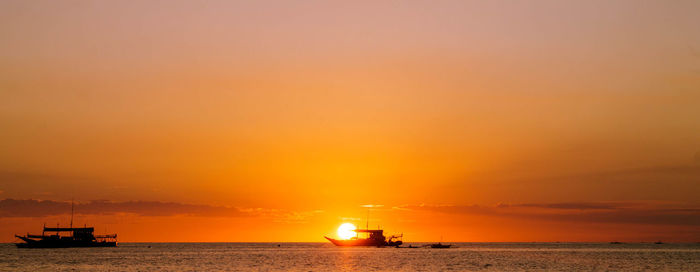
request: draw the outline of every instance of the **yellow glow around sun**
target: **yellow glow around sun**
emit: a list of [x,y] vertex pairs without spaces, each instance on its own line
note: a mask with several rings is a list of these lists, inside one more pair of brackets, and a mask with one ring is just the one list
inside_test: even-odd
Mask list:
[[339,226],[339,227],[337,231],[339,238],[344,239],[349,239],[356,236],[356,234],[353,230],[357,229],[356,228],[352,223],[344,223]]

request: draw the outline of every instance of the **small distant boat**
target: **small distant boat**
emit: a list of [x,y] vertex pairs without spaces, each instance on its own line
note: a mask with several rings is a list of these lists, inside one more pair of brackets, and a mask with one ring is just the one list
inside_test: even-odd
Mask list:
[[443,244],[439,242],[440,243],[427,245],[431,248],[449,248],[453,245],[449,244]]
[[653,244],[664,244],[662,241],[658,241]]
[[420,248],[417,246],[410,245],[403,247],[402,247],[398,245],[394,247],[399,248]]
[[612,241],[614,242],[610,242],[610,244],[624,244],[622,242],[616,241]]

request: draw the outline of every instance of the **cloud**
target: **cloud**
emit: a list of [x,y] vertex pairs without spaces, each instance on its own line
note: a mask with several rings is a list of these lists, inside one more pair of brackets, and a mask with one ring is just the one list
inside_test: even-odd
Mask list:
[[700,226],[700,207],[680,207],[651,203],[617,202],[613,203],[603,202],[573,202],[569,203],[537,203],[515,204],[501,204],[494,206],[464,205],[401,205],[393,210],[407,212],[414,211],[433,212],[449,214],[454,216],[467,215],[475,215],[518,218],[522,219],[592,223],[638,224],[657,225],[673,225]]
[[575,183],[590,182],[614,182],[618,183],[625,182],[638,184],[640,180],[653,183],[682,183],[697,180],[700,176],[700,164],[684,164],[680,165],[660,165],[645,167],[632,168],[603,171],[594,171],[585,173],[560,175],[540,178],[543,181]]
[[512,204],[499,204],[498,207],[533,207],[537,208],[558,209],[584,210],[606,210],[619,208],[621,204],[612,203],[586,202],[567,202],[563,203],[541,203],[519,204],[514,205]]
[[[142,216],[170,216],[179,215],[209,217],[265,217],[272,218],[276,221],[289,223],[296,222],[301,222],[307,218],[324,211],[319,210],[309,211],[291,211],[274,209],[250,208],[246,209],[242,208],[219,206],[189,204],[170,202],[144,201],[134,201],[118,202],[98,200],[84,203],[75,203],[75,213],[86,215],[100,215],[124,213],[134,214]],[[39,217],[70,214],[70,202],[64,202],[48,200],[25,200],[5,199],[0,201],[0,217]]]
[[277,210],[278,212],[270,215],[272,216],[274,222],[292,224],[296,224],[307,223],[307,219],[313,216],[324,212],[323,210],[303,211],[283,211]]
[[[169,202],[140,201],[115,202],[100,200],[83,203],[75,203],[75,214],[95,215],[104,214],[127,213],[145,216],[164,216],[181,215],[212,216],[231,217],[248,216],[253,213],[242,211],[236,208],[218,206],[198,205]],[[70,213],[70,202],[63,202],[48,200],[25,200],[5,199],[0,201],[0,217],[36,217],[58,215]]]

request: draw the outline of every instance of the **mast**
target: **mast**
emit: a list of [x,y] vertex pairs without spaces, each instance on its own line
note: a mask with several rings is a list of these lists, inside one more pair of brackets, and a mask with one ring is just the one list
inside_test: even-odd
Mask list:
[[74,207],[74,202],[72,198],[71,201],[71,213],[70,226],[71,230],[73,227],[73,223]]
[[367,216],[366,229],[369,230],[368,226],[369,220],[370,207],[368,205],[367,210]]

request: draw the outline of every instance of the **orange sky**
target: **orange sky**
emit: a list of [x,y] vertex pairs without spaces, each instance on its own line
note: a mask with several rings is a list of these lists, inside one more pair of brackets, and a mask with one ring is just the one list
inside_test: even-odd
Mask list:
[[[74,197],[79,204],[77,221],[120,234],[121,241],[320,241],[348,218],[365,218],[364,204],[381,204],[371,218],[391,232],[405,232],[407,240],[502,241],[580,241],[639,240],[700,241],[700,34],[700,4],[696,1],[580,1],[355,1],[337,4],[324,1],[255,1],[251,3],[168,1],[1,1],[0,6],[0,241],[13,241],[12,234],[39,230],[43,222],[67,224],[67,201]],[[36,212],[47,207],[52,213]]]

